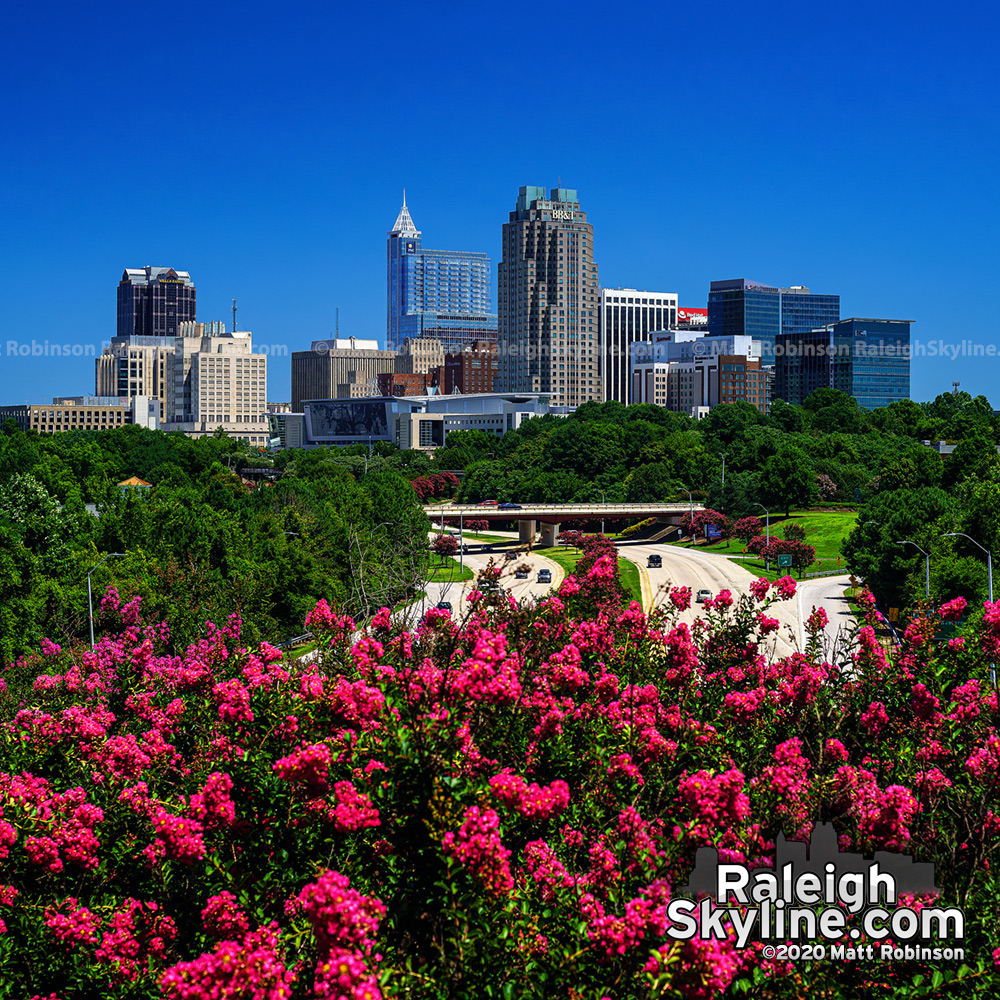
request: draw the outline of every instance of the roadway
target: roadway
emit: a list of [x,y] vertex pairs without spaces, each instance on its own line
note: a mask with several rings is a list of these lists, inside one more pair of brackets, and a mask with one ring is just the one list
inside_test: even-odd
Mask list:
[[[749,586],[756,576],[721,553],[709,553],[669,545],[623,542],[618,545],[619,557],[636,563],[643,581],[643,602],[646,611],[668,599],[669,588],[676,586],[691,588],[693,597],[700,588],[710,590],[714,598],[723,589],[729,589],[735,598],[749,592]],[[846,630],[853,621],[843,594],[848,578],[844,576],[797,582],[796,597],[789,601],[778,601],[766,613],[780,622],[779,632],[775,634],[775,651],[781,657],[804,646],[804,622],[815,606],[823,607],[828,616],[824,645],[827,652],[831,652],[838,640],[843,644],[842,630]],[[692,624],[701,613],[700,605],[693,604],[691,609],[681,614],[680,619]],[[647,568],[647,557],[652,554],[661,555],[662,568]]]
[[443,504],[422,506],[424,511],[433,523],[440,523],[441,518],[469,518],[493,520],[546,520],[552,522],[579,518],[594,519],[604,517],[609,519],[627,517],[643,518],[654,517],[679,517],[691,511],[697,512],[703,509],[702,505],[686,503],[598,503],[528,503],[519,505],[516,509],[502,510],[496,505],[466,504]]
[[[556,562],[546,557],[537,550],[527,553],[514,537],[509,544],[492,543],[493,553],[483,552],[483,543],[467,542],[471,551],[464,554],[464,565],[474,573],[487,568],[491,561],[502,569],[500,583],[504,590],[520,602],[528,600],[536,601],[558,587],[565,575],[563,568]],[[466,611],[465,598],[476,585],[476,579],[463,581],[447,582],[427,582],[423,599],[410,606],[422,617],[428,609],[443,601],[450,601],[453,606],[453,615],[457,618]],[[550,570],[552,577],[552,583],[537,583],[537,572],[543,568]],[[514,577],[515,567],[529,566],[528,579],[518,580]],[[509,549],[519,552],[515,560],[507,560],[505,554]],[[456,555],[453,561],[459,561]]]

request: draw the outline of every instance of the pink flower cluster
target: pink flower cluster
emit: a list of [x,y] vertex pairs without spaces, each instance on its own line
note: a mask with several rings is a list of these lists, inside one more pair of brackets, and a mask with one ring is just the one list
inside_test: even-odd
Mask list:
[[350,781],[341,781],[334,785],[336,804],[334,808],[334,821],[336,829],[342,832],[380,826],[379,811],[374,808],[369,795],[358,792]]
[[224,997],[239,997],[248,1000],[286,1000],[296,979],[294,971],[285,967],[280,939],[281,933],[275,922],[235,940],[224,940],[211,951],[192,961],[178,963],[166,970],[160,978],[160,986],[166,1000],[211,1000]]
[[457,834],[450,832],[445,834],[442,843],[445,853],[455,858],[469,868],[492,893],[510,892],[514,885],[509,866],[510,851],[503,846],[499,834],[499,817],[493,809],[480,810],[478,806],[473,806],[465,811],[462,823]]
[[566,808],[570,798],[569,787],[565,781],[557,779],[548,786],[540,786],[536,783],[528,785],[522,777],[506,771],[492,777],[489,782],[492,791],[499,799],[525,817],[533,819],[546,820],[553,818]]
[[750,800],[744,790],[745,776],[735,767],[724,772],[714,775],[704,770],[682,776],[679,787],[680,799],[693,816],[694,824],[691,832],[697,838],[710,841],[720,832],[743,823],[749,815]]
[[271,768],[279,777],[288,782],[304,785],[307,794],[313,796],[322,794],[328,789],[329,769],[331,762],[330,748],[326,743],[303,746],[293,753],[277,760]]
[[362,894],[351,888],[347,876],[328,870],[285,905],[288,915],[303,914],[309,921],[316,941],[318,956],[314,985],[314,995],[319,998],[363,998],[367,1000],[381,1000],[381,994],[368,966],[369,961],[378,961],[380,956],[372,954],[375,933],[386,910],[380,900]]
[[226,890],[221,893],[210,897],[201,914],[203,925],[206,931],[217,939],[235,940],[243,937],[249,931],[249,924],[246,915],[237,904],[235,896]]

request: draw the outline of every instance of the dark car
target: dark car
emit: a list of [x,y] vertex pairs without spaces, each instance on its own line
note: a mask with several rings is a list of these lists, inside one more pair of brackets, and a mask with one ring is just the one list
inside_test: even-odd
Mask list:
[[514,575],[516,579],[527,579],[529,575],[529,571],[526,569],[516,569]]
[[441,601],[436,604],[436,609],[449,612],[450,614],[453,610],[452,602],[445,601]]
[[662,568],[662,557],[657,554],[649,554],[647,561],[647,566],[651,568]]
[[482,553],[492,553],[494,550],[492,545],[488,544],[484,544],[482,547]]
[[509,561],[517,558],[518,554],[515,550],[508,550],[505,554],[505,559]]
[[551,570],[544,568],[538,571],[537,578],[537,583],[552,583],[552,575]]
[[502,503],[497,505],[497,510],[519,510],[523,509],[522,505],[514,503]]

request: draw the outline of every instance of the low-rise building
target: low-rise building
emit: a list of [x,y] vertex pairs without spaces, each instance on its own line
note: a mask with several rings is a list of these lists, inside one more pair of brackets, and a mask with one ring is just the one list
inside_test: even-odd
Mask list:
[[348,398],[305,401],[302,414],[270,414],[271,448],[366,445],[379,441],[394,443],[400,448],[428,450],[443,446],[448,433],[455,430],[481,430],[499,436],[520,426],[526,418],[548,414],[551,393],[493,393],[489,394],[429,394],[425,396]]
[[13,418],[20,430],[53,433],[75,430],[103,430],[135,424],[153,429],[160,426],[160,401],[143,396],[65,396],[54,398],[51,404],[26,404],[0,407],[0,423]]

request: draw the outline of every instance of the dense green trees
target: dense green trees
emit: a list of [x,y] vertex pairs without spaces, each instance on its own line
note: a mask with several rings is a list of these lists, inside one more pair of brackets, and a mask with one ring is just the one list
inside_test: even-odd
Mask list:
[[[87,573],[109,552],[124,554],[106,561],[92,576],[96,600],[113,583],[123,595],[140,595],[149,616],[171,620],[171,641],[178,651],[203,634],[206,617],[222,624],[234,611],[241,615],[248,638],[299,634],[306,614],[320,598],[340,603],[359,617],[369,612],[373,601],[392,604],[417,588],[425,563],[428,526],[413,489],[399,470],[430,465],[426,455],[414,464],[392,447],[357,456],[325,449],[288,455],[284,478],[248,484],[238,473],[270,465],[270,459],[224,437],[195,440],[131,427],[104,432],[75,432],[47,437],[23,434],[8,424],[0,436],[0,667],[9,663],[46,634],[66,642],[87,637]],[[120,488],[115,484],[133,474],[154,484],[151,489]]]

